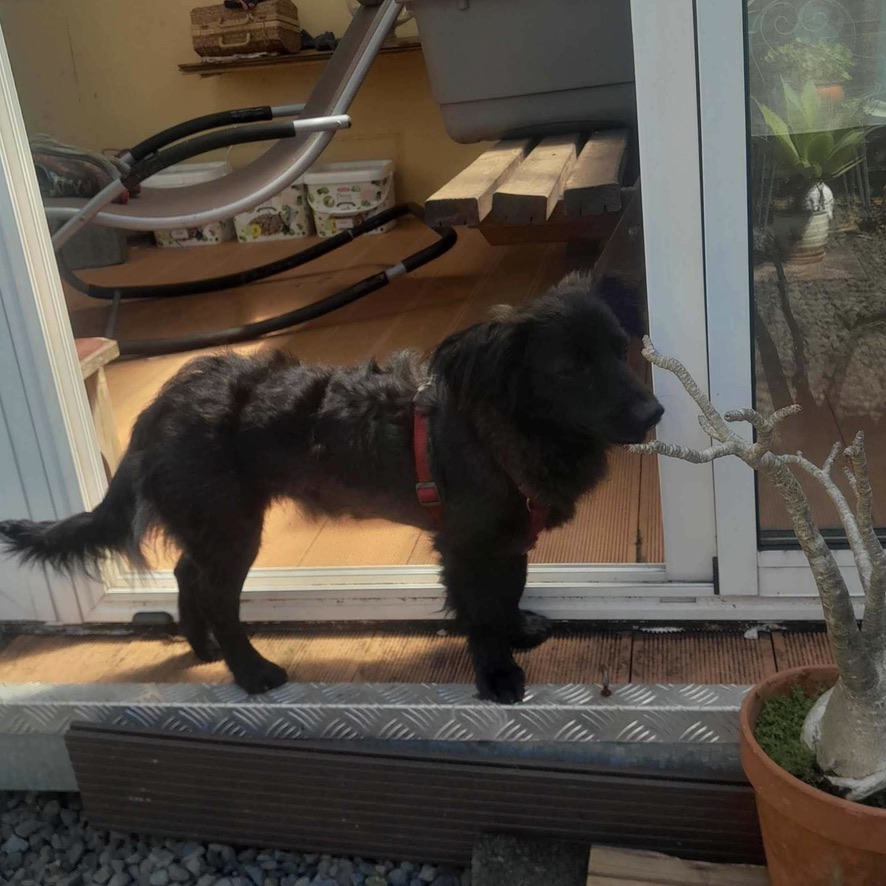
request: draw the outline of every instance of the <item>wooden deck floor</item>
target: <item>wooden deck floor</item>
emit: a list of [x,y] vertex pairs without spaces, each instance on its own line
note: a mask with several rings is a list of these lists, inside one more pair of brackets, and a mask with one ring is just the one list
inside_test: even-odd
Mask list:
[[[568,256],[563,244],[534,244],[491,248],[477,231],[465,229],[449,254],[365,299],[297,329],[259,343],[237,347],[242,353],[281,347],[308,362],[350,364],[408,347],[428,351],[448,333],[485,318],[494,304],[524,302],[594,257]],[[389,234],[366,237],[301,269],[237,290],[165,301],[129,302],[121,308],[117,330],[118,338],[143,338],[185,334],[248,323],[303,305],[389,266],[432,240],[430,233],[417,223],[405,222]],[[656,462],[616,452],[608,479],[582,505],[577,519],[566,529],[545,535],[533,555],[534,562],[605,563],[662,562],[663,548]],[[434,561],[428,538],[417,530],[380,521],[307,521],[294,506],[278,505],[268,514],[263,547],[255,566],[274,567],[380,566],[426,564]],[[198,278],[208,272],[224,274],[279,258],[309,241],[243,245],[235,243],[178,250],[135,247],[127,264],[82,274],[91,282],[129,284]],[[126,443],[135,418],[176,370],[195,355],[187,354],[116,362],[106,369],[121,442]],[[108,307],[70,290],[66,294],[76,336],[103,335]],[[174,565],[170,553],[156,550],[151,560],[158,569]]]
[[[761,633],[757,639],[747,639],[737,631],[682,631],[674,633],[595,630],[573,625],[559,627],[554,637],[537,650],[517,655],[530,683],[600,683],[605,667],[612,683],[752,683],[775,671],[807,664],[829,663],[831,658],[824,631]],[[437,626],[408,629],[355,626],[307,626],[255,633],[253,640],[261,652],[284,667],[295,682],[440,683],[471,683],[473,678],[463,638],[442,633]],[[49,683],[228,683],[232,681],[223,663],[201,664],[194,660],[185,641],[177,637],[156,638],[107,636],[77,637],[26,635],[0,638],[0,683],[44,682]]]

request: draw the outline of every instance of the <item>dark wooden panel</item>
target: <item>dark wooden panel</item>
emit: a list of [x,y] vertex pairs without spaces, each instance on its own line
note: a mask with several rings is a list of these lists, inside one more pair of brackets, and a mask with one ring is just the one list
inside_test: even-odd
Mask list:
[[340,749],[318,743],[270,742],[145,732],[74,724],[66,741],[91,824],[124,833],[135,832],[230,843],[378,857],[420,858],[441,863],[467,864],[476,837],[490,831],[613,844],[718,861],[760,862],[762,850],[752,789],[747,785],[606,774],[568,765],[456,760],[440,755]]

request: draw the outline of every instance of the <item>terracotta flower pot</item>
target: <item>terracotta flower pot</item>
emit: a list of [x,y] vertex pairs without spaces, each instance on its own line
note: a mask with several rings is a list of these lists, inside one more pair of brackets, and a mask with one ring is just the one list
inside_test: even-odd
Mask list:
[[816,91],[819,97],[823,99],[827,99],[835,102],[842,101],[845,96],[844,86],[837,84],[832,85],[824,85],[816,87]]
[[828,688],[836,682],[837,673],[834,667],[806,667],[780,672],[757,685],[746,697],[740,713],[742,766],[755,791],[759,818],[772,886],[881,886],[886,883],[886,809],[877,809],[841,799],[817,790],[785,772],[766,755],[754,738],[754,727],[763,702],[770,698],[787,694],[797,684],[808,690]]

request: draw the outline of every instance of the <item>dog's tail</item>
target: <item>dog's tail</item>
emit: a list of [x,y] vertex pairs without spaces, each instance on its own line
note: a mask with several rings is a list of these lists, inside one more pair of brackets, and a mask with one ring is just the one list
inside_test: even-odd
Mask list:
[[135,483],[135,461],[138,456],[130,451],[123,459],[109,486],[107,494],[95,510],[78,514],[64,520],[37,522],[26,520],[0,522],[0,547],[23,563],[38,563],[48,565],[63,571],[71,572],[81,569],[94,572],[104,557],[113,552],[125,552],[136,567],[143,564],[140,548],[140,538],[143,534],[137,525],[138,498]]

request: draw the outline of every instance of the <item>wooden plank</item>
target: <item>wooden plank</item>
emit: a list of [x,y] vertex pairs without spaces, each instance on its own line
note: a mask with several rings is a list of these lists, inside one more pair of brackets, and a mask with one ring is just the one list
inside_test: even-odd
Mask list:
[[620,129],[595,133],[590,137],[579,155],[566,183],[564,194],[565,213],[569,217],[578,217],[616,211],[622,209],[621,184],[627,157],[628,130]]
[[629,683],[632,642],[631,631],[593,631],[576,625],[557,625],[557,634],[535,650],[517,653],[518,662],[525,668],[528,684],[602,683],[604,677],[604,668],[612,685]]
[[641,461],[621,448],[613,448],[608,457],[609,471],[604,481],[579,503],[574,519],[567,525],[543,534],[531,555],[531,563],[636,563],[640,494],[639,489]]
[[833,656],[827,634],[825,630],[810,631],[774,632],[772,636],[773,647],[778,670],[785,670],[797,667],[819,665],[833,665]]
[[117,358],[120,354],[119,347],[116,341],[101,337],[93,337],[89,338],[79,338],[75,340],[77,354],[83,379],[87,379],[101,368]]
[[532,139],[501,141],[484,153],[428,199],[425,204],[425,218],[430,226],[475,226],[487,216],[492,209],[493,195],[496,190],[523,161],[534,143]]
[[[330,50],[302,50],[296,53],[275,55],[236,56],[225,59],[209,59],[205,61],[182,63],[178,65],[179,72],[186,74],[198,74],[205,77],[239,71],[288,66],[298,64],[323,62],[331,58],[334,53]],[[408,38],[394,38],[384,43],[378,51],[378,55],[385,55],[418,52],[422,49],[421,42],[413,37]]]
[[640,510],[638,540],[638,562],[649,563],[661,563],[665,561],[659,473],[657,456],[641,456]]
[[589,857],[587,886],[663,886],[767,886],[770,877],[764,867],[751,865],[718,864],[680,859],[654,852],[622,849],[593,845]]
[[621,216],[620,212],[606,213],[580,218],[567,218],[561,201],[554,209],[548,218],[532,224],[520,223],[501,223],[494,213],[479,225],[479,229],[490,245],[497,246],[531,243],[580,241],[601,243],[609,239],[617,227]]
[[507,225],[523,225],[544,223],[552,214],[561,196],[564,185],[576,161],[580,136],[574,135],[546,137],[535,147],[520,166],[494,194],[492,216],[497,223]]
[[776,672],[775,656],[769,634],[761,633],[759,639],[746,639],[738,631],[719,631],[715,632],[683,631],[672,633],[655,633],[647,631],[636,631],[634,637],[631,676],[631,683],[643,683],[752,684]]

